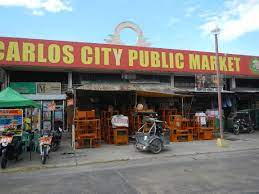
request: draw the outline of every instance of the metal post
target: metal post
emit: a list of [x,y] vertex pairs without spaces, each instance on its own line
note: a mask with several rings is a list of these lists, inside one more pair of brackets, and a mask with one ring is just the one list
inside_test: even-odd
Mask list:
[[220,128],[220,135],[221,139],[223,139],[223,135],[224,131],[223,132],[222,115],[222,102],[221,95],[220,78],[220,71],[219,64],[218,47],[218,38],[219,28],[217,28],[211,32],[215,33],[214,34],[215,38],[215,51],[216,63],[217,79],[218,101],[219,120]]
[[77,96],[76,95],[76,91],[78,90],[74,89],[73,90],[73,102],[74,108],[73,106],[74,110],[74,114],[73,112],[74,115],[73,117],[72,130],[72,135],[71,142],[72,140],[71,144],[73,149],[75,150],[75,125],[74,120],[76,116],[76,105],[77,107],[76,100]]
[[63,100],[63,104],[62,117],[63,124],[62,129],[63,131],[65,128],[65,100]]
[[135,90],[135,101],[134,110],[137,106],[137,102],[138,104],[137,99],[137,92]]

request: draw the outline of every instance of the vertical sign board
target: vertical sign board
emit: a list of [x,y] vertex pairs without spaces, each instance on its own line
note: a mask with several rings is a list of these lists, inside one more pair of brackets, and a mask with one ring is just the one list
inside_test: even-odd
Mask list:
[[19,125],[23,126],[23,110],[21,109],[0,109],[0,131],[2,131],[7,128],[15,128]]

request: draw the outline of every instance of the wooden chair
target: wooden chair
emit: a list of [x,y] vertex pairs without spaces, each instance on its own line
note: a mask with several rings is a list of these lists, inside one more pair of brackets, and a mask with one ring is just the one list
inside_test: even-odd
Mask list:
[[86,117],[86,119],[95,119],[96,118],[95,114],[95,110],[90,110],[92,111],[85,111]]
[[86,112],[85,111],[81,111],[77,110],[76,112],[75,119],[78,120],[84,120],[88,117],[86,117]]
[[[213,139],[213,127],[209,126],[211,125],[215,125],[211,123],[213,122],[212,121],[208,121],[208,119],[206,117],[204,118],[204,116],[199,116],[195,119],[197,122],[196,126],[198,133],[198,139],[201,140],[209,140]],[[203,124],[205,123],[202,123],[201,119],[207,119],[206,120],[206,125]]]
[[100,129],[100,119],[92,119],[88,120],[75,120],[75,126],[76,124],[75,133],[75,137],[78,142],[80,142],[77,144],[83,144],[83,142],[87,140],[89,143],[89,147],[92,148],[93,146],[93,141],[99,141],[100,139],[99,131]]

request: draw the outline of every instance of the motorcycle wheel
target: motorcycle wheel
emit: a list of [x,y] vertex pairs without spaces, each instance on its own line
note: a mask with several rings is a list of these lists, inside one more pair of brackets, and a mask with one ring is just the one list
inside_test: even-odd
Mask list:
[[58,144],[56,143],[54,143],[52,147],[51,151],[56,152],[58,149]]
[[153,154],[157,154],[161,152],[162,148],[162,143],[160,139],[154,139],[150,144],[150,150]]
[[240,129],[239,131],[239,126],[235,125],[233,127],[233,132],[235,135],[239,135]]
[[6,168],[7,164],[7,159],[5,158],[3,158],[1,162],[1,168],[4,169]]
[[135,150],[137,151],[141,151],[141,149],[137,147],[137,143],[134,143],[133,145]]
[[4,169],[6,168],[8,159],[7,160],[7,156],[6,149],[3,154],[1,164],[1,168]]
[[47,154],[47,147],[44,147],[43,150],[43,155],[41,156],[42,164],[46,164]]

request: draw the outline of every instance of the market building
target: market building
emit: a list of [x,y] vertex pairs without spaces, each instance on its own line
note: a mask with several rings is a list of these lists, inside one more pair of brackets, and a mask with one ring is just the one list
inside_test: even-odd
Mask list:
[[[33,39],[22,38],[0,37],[0,60],[2,89],[9,86],[33,100],[40,102],[42,107],[39,127],[44,128],[50,128],[56,122],[65,129],[71,127],[74,114],[74,107],[84,110],[96,109],[96,113],[100,118],[102,109],[119,109],[123,113],[141,103],[148,109],[175,108],[182,114],[188,114],[203,111],[217,109],[216,76],[216,58],[214,53],[207,52],[171,49],[154,48],[146,41],[140,28],[134,24],[128,22],[124,22],[118,25],[113,36],[104,44]],[[221,73],[222,93],[224,114],[228,114],[232,111],[251,108],[259,108],[259,56],[253,56],[219,53],[219,66]],[[119,34],[125,28],[131,28],[138,34],[136,46],[122,45]],[[50,106],[55,106],[53,113]]]

